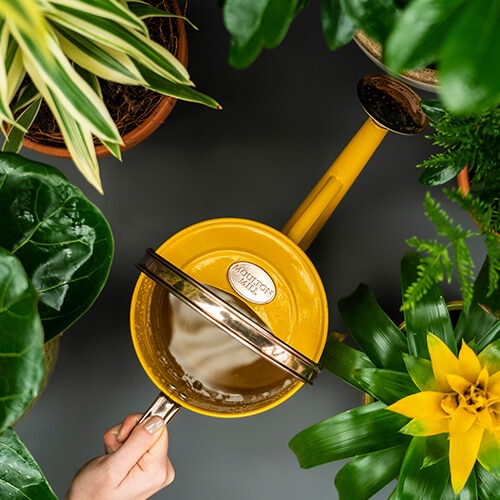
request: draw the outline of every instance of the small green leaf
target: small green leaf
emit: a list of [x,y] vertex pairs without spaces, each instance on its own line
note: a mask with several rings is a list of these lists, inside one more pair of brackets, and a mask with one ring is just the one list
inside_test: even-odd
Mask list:
[[403,461],[396,491],[396,498],[440,499],[447,485],[450,475],[449,465],[447,460],[442,460],[429,467],[422,467],[424,463],[426,451],[426,438],[422,437],[413,437],[411,441]]
[[449,447],[448,434],[440,434],[432,436],[427,436],[425,442],[425,448],[426,448],[424,461],[423,463],[423,467],[427,467],[433,465],[449,456]]
[[361,284],[351,295],[340,300],[338,305],[341,316],[349,332],[376,367],[403,371],[405,367],[401,353],[407,352],[407,345],[405,336],[401,331],[391,320],[382,309],[366,285]]
[[382,450],[407,443],[410,437],[399,433],[399,429],[409,420],[405,417],[387,410],[385,405],[379,401],[334,416],[305,429],[292,438],[289,445],[297,457],[302,468],[314,467],[325,463]]
[[[478,358],[482,366],[487,366],[489,374],[492,375],[500,370],[500,339],[495,339],[490,341],[483,350],[478,349],[479,353]],[[499,329],[500,321],[496,323],[496,330],[497,336],[499,335],[498,331]]]
[[339,500],[364,500],[371,497],[398,475],[407,446],[401,445],[368,454],[355,457],[343,467],[338,472],[335,479],[335,484],[339,494]]
[[0,365],[1,369],[0,386],[0,432],[12,425],[17,421],[38,393],[43,381],[45,373],[45,362],[43,345],[44,341],[44,334],[37,307],[38,297],[36,292],[24,270],[20,261],[8,251],[0,247]]
[[491,473],[500,477],[500,441],[497,436],[485,429],[483,436],[477,459],[483,467]]
[[431,99],[427,100],[421,101],[420,106],[422,110],[429,118],[434,123],[439,121],[446,113],[441,101],[437,99]]
[[11,429],[7,429],[0,436],[0,470],[2,470],[2,479],[0,482],[0,497],[4,499],[47,500],[57,500],[57,497],[48,483],[40,468],[28,450],[19,438],[17,434]]
[[321,4],[321,19],[323,32],[328,45],[329,49],[333,51],[345,45],[350,41],[351,41],[356,31],[356,27],[343,9],[341,4],[341,0],[323,0]]
[[12,252],[21,260],[27,273],[40,296],[39,309],[45,332],[45,339],[49,340],[65,330],[87,311],[100,293],[107,279],[113,255],[113,239],[109,225],[99,209],[94,205],[54,167],[32,161],[11,153],[0,153],[0,208],[3,224],[0,234],[0,245]]

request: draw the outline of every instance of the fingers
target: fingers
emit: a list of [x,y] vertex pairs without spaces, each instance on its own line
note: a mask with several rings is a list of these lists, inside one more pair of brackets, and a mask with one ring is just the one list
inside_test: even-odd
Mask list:
[[[116,468],[116,472],[124,477],[132,470],[135,465],[139,463],[146,453],[158,453],[158,448],[160,448],[166,458],[168,447],[168,441],[166,429],[163,419],[157,416],[153,416],[140,424],[133,426],[130,432],[130,424],[134,421],[132,415],[129,422],[129,417],[124,421],[124,425],[115,436],[116,443],[118,450],[109,456],[109,462]],[[155,449],[154,444],[163,436],[160,446]],[[163,460],[163,466],[166,460]]]
[[132,414],[127,416],[123,422],[114,426],[105,433],[103,437],[104,445],[106,454],[112,453],[118,450],[126,440],[141,418],[141,414]]

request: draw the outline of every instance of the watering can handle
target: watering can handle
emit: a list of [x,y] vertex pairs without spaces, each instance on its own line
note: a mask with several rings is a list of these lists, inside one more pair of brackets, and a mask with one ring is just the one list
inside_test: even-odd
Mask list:
[[384,128],[368,118],[362,126],[315,186],[282,229],[282,231],[303,250],[307,249],[354,182],[389,130]]

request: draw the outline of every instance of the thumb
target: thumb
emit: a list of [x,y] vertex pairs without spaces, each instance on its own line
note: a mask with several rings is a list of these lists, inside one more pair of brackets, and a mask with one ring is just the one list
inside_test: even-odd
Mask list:
[[154,445],[165,430],[165,425],[164,420],[158,415],[150,417],[136,426],[132,431],[121,447],[115,452],[109,456],[109,460],[113,463],[116,473],[125,478],[128,473],[139,461],[148,450]]

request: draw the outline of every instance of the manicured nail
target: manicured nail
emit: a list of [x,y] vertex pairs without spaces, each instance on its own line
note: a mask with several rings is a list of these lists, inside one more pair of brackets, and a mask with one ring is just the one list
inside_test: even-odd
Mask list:
[[163,427],[164,423],[163,419],[160,416],[156,415],[151,417],[146,421],[145,425],[145,429],[151,434],[153,434],[157,432]]

